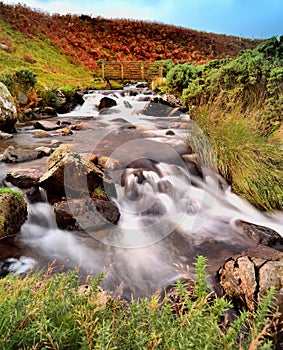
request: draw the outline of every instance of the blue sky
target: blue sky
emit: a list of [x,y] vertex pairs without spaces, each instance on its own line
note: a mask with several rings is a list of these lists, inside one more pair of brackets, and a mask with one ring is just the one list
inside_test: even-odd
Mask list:
[[203,31],[253,38],[268,38],[272,36],[279,36],[283,34],[283,0],[170,0],[59,0],[25,0],[13,1],[4,0],[5,3],[15,3],[19,2],[27,5],[30,7],[43,10],[52,13],[59,13],[88,14],[94,17],[99,16],[110,18],[130,18],[147,20],[176,25]]

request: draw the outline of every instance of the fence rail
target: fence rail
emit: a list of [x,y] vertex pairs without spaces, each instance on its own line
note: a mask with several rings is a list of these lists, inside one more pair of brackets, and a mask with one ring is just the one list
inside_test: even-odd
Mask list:
[[158,62],[135,62],[113,61],[104,61],[102,64],[102,75],[104,80],[136,80],[152,80],[155,78],[162,78],[163,74],[163,64]]

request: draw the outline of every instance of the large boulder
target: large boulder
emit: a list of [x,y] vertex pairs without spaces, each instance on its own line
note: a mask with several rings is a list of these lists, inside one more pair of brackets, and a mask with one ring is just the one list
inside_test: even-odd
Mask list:
[[74,230],[74,229],[78,230],[82,229],[86,230],[91,229],[100,229],[109,223],[116,224],[120,218],[120,214],[118,209],[113,202],[107,199],[88,198],[90,199],[73,199],[66,201],[65,200],[54,204],[54,209],[55,215],[58,227],[62,229]]
[[181,101],[177,99],[174,95],[167,94],[162,96],[157,95],[150,98],[150,99],[143,109],[142,109],[141,113],[146,115],[153,116],[163,117],[166,116],[177,116],[188,111],[187,110],[182,104]]
[[3,188],[0,192],[0,238],[11,235],[17,234],[20,230],[22,224],[26,221],[27,217],[27,206],[23,195],[20,193],[6,189],[4,191]]
[[218,279],[226,295],[230,298],[246,306],[252,311],[256,310],[256,305],[273,285],[276,289],[277,295],[277,303],[283,312],[283,252],[265,245],[258,245],[240,254],[234,256],[228,259],[218,272]]
[[13,98],[5,85],[1,82],[0,83],[0,130],[6,132],[6,133],[10,133],[14,131],[14,126],[17,121],[17,111],[15,103],[13,99]]
[[57,202],[67,195],[68,198],[80,198],[83,196],[87,196],[97,187],[103,187],[104,173],[95,164],[80,154],[76,153],[71,150],[70,145],[62,145],[57,148],[47,160],[47,172],[39,179],[39,186],[46,189],[48,198],[51,203]]

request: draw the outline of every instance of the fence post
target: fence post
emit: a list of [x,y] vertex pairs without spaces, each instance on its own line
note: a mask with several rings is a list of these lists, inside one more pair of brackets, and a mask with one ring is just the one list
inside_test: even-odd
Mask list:
[[104,81],[105,79],[105,62],[102,62],[102,77]]
[[144,80],[144,75],[145,77],[144,72],[144,63],[142,63],[141,66],[141,72],[142,80]]
[[159,66],[159,78],[163,78],[163,65],[162,62]]
[[121,75],[122,83],[124,83],[124,66],[122,61],[121,63]]

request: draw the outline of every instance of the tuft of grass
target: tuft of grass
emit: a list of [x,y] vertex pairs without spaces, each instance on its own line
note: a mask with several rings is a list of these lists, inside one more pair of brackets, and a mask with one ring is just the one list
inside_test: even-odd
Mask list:
[[282,140],[271,134],[265,136],[260,127],[260,121],[257,112],[243,114],[238,111],[236,107],[228,112],[212,107],[203,106],[195,109],[193,118],[208,138],[216,159],[219,172],[231,185],[231,189],[237,194],[241,196],[257,207],[264,210],[283,209],[283,159]]
[[22,192],[8,188],[4,187],[1,187],[0,190],[0,195],[3,194],[8,194],[6,193],[12,194],[19,200],[23,200],[24,196],[24,194]]
[[78,271],[71,271],[54,275],[50,273],[30,275],[23,277],[9,275],[0,280],[0,305],[1,309],[0,320],[0,347],[7,349],[114,349],[254,349],[273,349],[274,343],[266,338],[271,321],[270,317],[270,304],[274,294],[273,290],[269,292],[267,297],[263,301],[263,307],[258,307],[258,313],[242,312],[231,325],[224,324],[223,319],[225,311],[231,307],[231,303],[223,298],[212,297],[205,282],[205,261],[203,257],[199,257],[196,266],[196,274],[200,280],[195,283],[196,287],[193,294],[187,291],[186,286],[179,281],[175,290],[181,312],[177,314],[173,312],[172,299],[167,295],[161,302],[157,295],[137,300],[133,300],[129,303],[110,297],[106,291],[101,290],[99,286],[103,278],[103,274],[88,279],[87,289],[79,284]]
[[101,198],[105,198],[106,194],[104,189],[100,187],[96,187],[94,190],[94,193],[95,197]]

